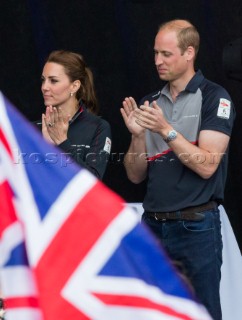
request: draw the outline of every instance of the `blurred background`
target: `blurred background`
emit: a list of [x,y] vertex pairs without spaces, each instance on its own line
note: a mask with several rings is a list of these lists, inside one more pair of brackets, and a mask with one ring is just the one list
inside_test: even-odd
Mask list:
[[54,49],[65,49],[81,53],[93,72],[100,106],[100,114],[111,124],[113,139],[112,154],[104,180],[105,184],[129,202],[142,202],[145,190],[145,183],[135,185],[128,181],[122,163],[123,156],[129,146],[130,136],[124,124],[119,110],[125,97],[132,96],[138,101],[145,95],[158,89],[162,86],[155,69],[153,59],[153,41],[159,25],[163,22],[174,18],[189,19],[197,28],[201,37],[201,45],[197,60],[197,68],[200,68],[206,77],[224,86],[232,96],[237,112],[236,122],[231,140],[230,160],[224,205],[241,250],[242,248],[242,215],[240,207],[242,203],[242,172],[241,168],[242,158],[241,135],[242,127],[242,112],[241,108],[242,98],[242,0],[168,0],[7,0],[0,0],[0,89],[17,108],[31,121],[39,120],[44,107],[40,89],[42,68],[47,55]]

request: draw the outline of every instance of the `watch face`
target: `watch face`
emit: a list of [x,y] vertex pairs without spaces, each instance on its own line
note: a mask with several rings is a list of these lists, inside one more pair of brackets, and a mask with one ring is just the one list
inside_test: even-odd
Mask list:
[[167,138],[164,140],[167,142],[169,142],[173,140],[177,137],[177,132],[174,130],[173,130],[169,132]]
[[172,139],[176,138],[177,134],[175,131],[171,131],[169,135],[168,136],[170,140],[174,140]]

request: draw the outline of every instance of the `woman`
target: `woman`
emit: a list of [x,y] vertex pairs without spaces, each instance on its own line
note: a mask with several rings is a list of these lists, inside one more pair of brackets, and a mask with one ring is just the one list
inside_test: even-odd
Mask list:
[[97,100],[95,94],[92,72],[86,65],[81,55],[69,51],[59,50],[51,52],[47,59],[43,69],[42,78],[42,84],[41,88],[46,108],[46,112],[42,116],[42,132],[43,136],[47,141],[56,145],[71,156],[78,163],[83,167],[85,167],[100,179],[102,179],[106,168],[111,148],[111,134],[110,125],[104,120],[98,116]]

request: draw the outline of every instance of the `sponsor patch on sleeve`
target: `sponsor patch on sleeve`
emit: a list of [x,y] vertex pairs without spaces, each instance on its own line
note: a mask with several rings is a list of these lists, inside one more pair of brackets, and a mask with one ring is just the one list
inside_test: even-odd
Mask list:
[[231,105],[231,101],[228,100],[224,98],[220,98],[219,106],[218,107],[217,116],[221,118],[228,119],[229,119],[230,115]]
[[104,148],[104,152],[105,151],[110,154],[111,150],[111,139],[108,137],[106,137]]

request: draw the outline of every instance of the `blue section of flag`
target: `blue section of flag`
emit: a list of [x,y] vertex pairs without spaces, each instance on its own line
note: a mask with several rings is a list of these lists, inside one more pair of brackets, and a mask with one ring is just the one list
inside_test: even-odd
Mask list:
[[13,249],[9,258],[5,265],[6,266],[28,266],[28,260],[25,245],[25,243],[23,242],[21,243]]
[[172,294],[185,298],[192,298],[192,295],[186,287],[171,264],[170,260],[162,249],[155,241],[153,237],[144,225],[139,224],[125,237],[124,237],[118,248],[114,253],[103,269],[101,270],[100,275],[136,278],[143,280],[150,285],[157,286],[162,289],[162,291],[168,294],[174,293]]

